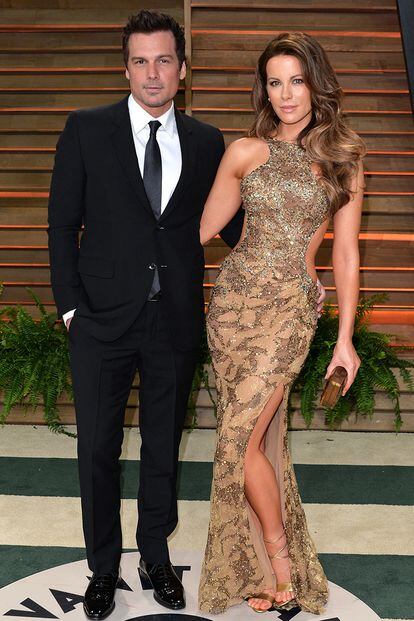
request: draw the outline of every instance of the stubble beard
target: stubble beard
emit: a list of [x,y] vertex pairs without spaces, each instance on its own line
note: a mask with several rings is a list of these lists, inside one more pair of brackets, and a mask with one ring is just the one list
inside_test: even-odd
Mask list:
[[156,109],[161,108],[166,106],[172,102],[175,95],[173,96],[164,96],[160,93],[152,97],[150,96],[144,91],[139,92],[139,97],[137,96],[135,97],[139,103],[144,106],[151,109]]

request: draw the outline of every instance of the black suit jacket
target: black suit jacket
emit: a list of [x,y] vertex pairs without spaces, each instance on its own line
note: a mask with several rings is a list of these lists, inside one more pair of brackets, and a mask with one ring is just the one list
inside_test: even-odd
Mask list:
[[[159,220],[155,219],[144,189],[135,150],[126,98],[116,104],[99,108],[76,111],[70,115],[58,142],[49,201],[49,241],[52,287],[59,316],[76,307],[76,317],[84,329],[100,340],[111,341],[123,334],[136,318],[148,297],[154,274],[154,265],[158,265],[162,294],[161,302],[168,317],[174,343],[180,350],[198,347],[204,315],[203,286],[204,254],[199,241],[199,224],[202,210],[224,151],[224,140],[219,130],[175,111],[182,154],[182,172],[174,193]],[[78,246],[78,235],[83,224],[84,229]]]

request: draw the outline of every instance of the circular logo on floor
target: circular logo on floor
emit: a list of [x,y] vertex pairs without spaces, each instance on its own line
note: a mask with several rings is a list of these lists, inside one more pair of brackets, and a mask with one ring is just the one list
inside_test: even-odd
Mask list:
[[[197,592],[202,558],[199,552],[173,552],[172,559],[175,569],[185,587],[187,603],[186,608],[179,612],[170,612],[156,603],[153,598],[152,590],[144,588],[137,573],[138,553],[127,553],[122,556],[121,567],[121,580],[115,597],[116,605],[109,621],[206,621],[218,619],[226,621],[242,621],[256,619],[256,614],[245,604],[235,606],[222,615],[210,615],[199,611],[197,607]],[[50,569],[33,575],[0,589],[0,618],[5,621],[13,617],[19,619],[49,620],[54,619],[72,621],[80,620],[86,621],[82,606],[83,598],[90,574],[85,561],[79,561]],[[324,614],[317,617],[318,621],[380,621],[379,617],[366,605],[355,596],[330,582],[330,595],[328,605]],[[285,621],[315,621],[316,616],[296,609],[284,612],[273,611],[265,614],[265,619]]]

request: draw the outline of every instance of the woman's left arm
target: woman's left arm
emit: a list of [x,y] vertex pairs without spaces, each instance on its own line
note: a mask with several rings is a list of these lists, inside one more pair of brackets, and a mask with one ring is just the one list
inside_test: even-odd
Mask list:
[[362,162],[358,166],[358,171],[352,182],[352,197],[350,201],[335,213],[333,221],[334,225],[334,236],[332,257],[334,278],[336,287],[339,311],[339,323],[338,338],[334,350],[332,359],[327,369],[325,378],[329,377],[336,366],[342,366],[346,369],[348,376],[342,394],[344,395],[352,384],[361,362],[352,343],[356,310],[359,294],[359,239],[364,183],[364,178]]

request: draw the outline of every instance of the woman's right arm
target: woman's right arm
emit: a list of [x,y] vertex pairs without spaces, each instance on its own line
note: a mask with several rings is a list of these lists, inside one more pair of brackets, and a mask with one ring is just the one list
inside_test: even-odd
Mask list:
[[241,139],[234,142],[228,147],[222,159],[214,182],[205,205],[200,226],[200,241],[203,246],[223,229],[237,212],[241,204],[240,183],[245,166],[246,154],[242,144],[245,139]]

